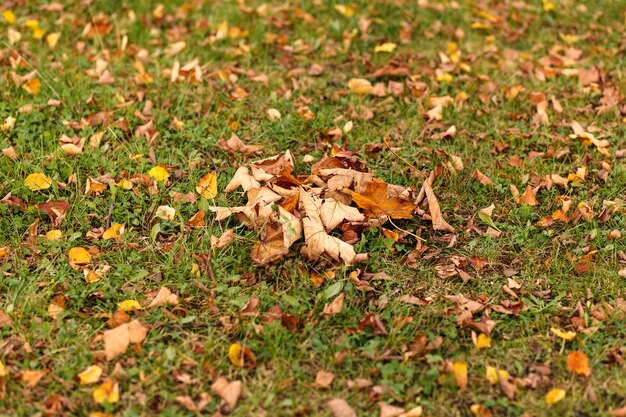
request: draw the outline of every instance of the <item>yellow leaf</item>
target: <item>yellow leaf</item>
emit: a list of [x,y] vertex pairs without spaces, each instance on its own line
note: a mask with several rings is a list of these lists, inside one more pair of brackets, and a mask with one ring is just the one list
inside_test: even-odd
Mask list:
[[91,417],[113,417],[113,415],[109,413],[105,413],[96,411],[92,412],[90,412],[88,416]]
[[90,366],[82,372],[78,374],[78,376],[81,385],[91,384],[97,382],[100,378],[102,374],[102,369],[99,365]]
[[53,32],[55,33],[51,33],[46,36],[46,41],[50,49],[55,49],[56,46],[61,35],[61,33],[59,32]]
[[36,191],[43,190],[49,188],[52,184],[52,179],[44,174],[42,173],[35,173],[28,175],[24,181],[24,185],[32,191]]
[[0,378],[1,378],[8,375],[9,374],[4,365],[2,361],[0,361]]
[[141,310],[142,308],[139,302],[135,300],[131,299],[118,303],[118,309],[125,312],[130,311],[137,310]]
[[81,247],[74,247],[69,251],[68,256],[71,263],[77,265],[85,265],[89,263],[91,259],[90,253],[85,249]]
[[347,5],[337,4],[339,5],[334,5],[335,10],[336,10],[344,16],[346,17],[350,17],[354,16],[355,12],[354,8],[348,5]]
[[354,78],[349,80],[348,87],[353,93],[361,95],[365,95],[370,93],[373,87],[370,81],[363,79],[358,78]]
[[572,341],[576,336],[576,332],[570,331],[566,331],[566,332],[554,327],[553,327],[551,328],[550,329],[551,333],[566,341]]
[[15,21],[15,16],[13,12],[9,10],[5,10],[2,14],[3,18],[6,23],[10,25],[14,23]]
[[466,388],[468,383],[468,368],[466,363],[462,362],[454,362],[453,365],[453,372],[455,380],[457,387],[462,388]]
[[32,34],[34,38],[38,40],[42,39],[44,35],[46,32],[45,30],[40,28],[37,28],[33,30]]
[[239,367],[243,367],[244,363],[242,352],[242,348],[240,344],[238,343],[234,343],[230,345],[229,349],[228,356],[232,364]]
[[397,47],[397,44],[392,42],[385,42],[385,43],[378,45],[374,48],[376,53],[381,52],[385,52],[390,53],[394,51]]
[[543,0],[543,10],[547,12],[554,11],[556,8],[555,4],[552,1],[548,0]]
[[212,172],[205,175],[201,178],[196,186],[196,190],[200,195],[206,199],[211,199],[217,196],[218,192],[217,183],[217,177],[216,173]]
[[92,270],[88,268],[84,268],[83,272],[85,279],[85,281],[89,283],[93,283],[98,281],[102,278]]
[[24,26],[28,27],[29,29],[34,30],[38,28],[39,27],[38,24],[39,24],[38,20],[34,19],[29,19],[24,22]]
[[554,404],[564,399],[566,395],[566,394],[565,390],[559,388],[555,388],[551,390],[546,394],[545,399],[546,403],[550,405]]
[[170,222],[174,220],[176,214],[176,210],[173,208],[169,206],[164,205],[158,207],[155,213],[155,216]]
[[0,259],[4,258],[8,253],[9,252],[9,248],[7,247],[0,247]]
[[27,92],[33,96],[37,96],[39,93],[41,89],[41,83],[38,78],[33,78],[24,84],[23,87]]
[[494,385],[498,383],[499,380],[498,371],[501,377],[508,380],[510,376],[508,372],[505,370],[496,370],[496,368],[492,366],[487,366],[486,369],[486,374],[485,376],[488,382],[492,385]]
[[491,347],[491,341],[490,337],[484,334],[480,334],[477,338],[475,345],[476,348],[480,350],[481,349],[486,349]]
[[125,190],[129,190],[133,188],[133,183],[127,179],[124,178],[120,180],[117,185],[121,188]]
[[62,231],[57,229],[55,229],[48,231],[46,234],[46,239],[50,241],[56,241],[61,239],[62,235]]
[[102,238],[102,239],[107,240],[113,239],[120,240],[121,240],[121,236],[124,232],[125,228],[125,224],[116,224],[118,223],[114,224],[103,233]]
[[158,182],[164,182],[168,180],[169,176],[169,175],[168,171],[164,168],[160,166],[154,166],[148,173],[149,176],[153,178]]
[[119,401],[119,386],[117,382],[109,378],[93,391],[93,398],[96,403],[100,404],[104,402],[113,403]]

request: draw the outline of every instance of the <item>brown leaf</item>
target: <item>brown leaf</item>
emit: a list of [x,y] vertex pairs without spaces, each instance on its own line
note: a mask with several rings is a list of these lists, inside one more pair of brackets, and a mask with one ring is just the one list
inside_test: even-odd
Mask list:
[[211,236],[211,247],[217,250],[221,249],[225,247],[233,241],[235,237],[233,229],[227,229],[219,238],[215,236]]
[[429,181],[425,181],[423,185],[426,197],[428,201],[429,211],[433,225],[433,229],[442,231],[453,232],[455,229],[446,222],[442,215],[437,199],[428,182]]
[[488,177],[479,170],[475,169],[472,175],[473,179],[477,180],[484,185],[492,186],[494,185],[490,178]]
[[265,147],[258,145],[247,145],[233,132],[228,140],[221,139],[217,141],[216,145],[220,148],[228,152],[233,153],[241,152],[245,154],[252,154],[260,151]]
[[345,297],[345,293],[342,292],[342,293],[337,296],[332,302],[325,305],[322,314],[325,315],[332,315],[340,313],[342,310],[343,302]]
[[527,185],[527,187],[524,193],[519,198],[519,204],[526,204],[531,206],[535,206],[539,204],[539,203],[536,199],[535,194],[536,196],[536,191],[534,191],[530,185]]
[[334,417],[357,417],[356,413],[345,400],[338,398],[334,398],[329,400],[326,404],[328,408]]
[[164,306],[168,305],[175,306],[179,304],[179,300],[177,295],[171,292],[167,287],[163,286],[156,295],[155,297],[146,308],[152,308],[158,306]]
[[381,180],[377,179],[373,179],[367,186],[366,190],[362,194],[349,190],[344,190],[350,194],[357,205],[365,211],[365,215],[369,217],[380,218],[386,216],[395,219],[409,219],[413,218],[413,212],[416,208],[415,204],[411,202],[398,197],[389,198],[389,191],[388,184]]
[[217,395],[224,400],[229,407],[230,410],[234,410],[241,395],[242,391],[242,383],[239,379],[230,383],[225,377],[218,377],[216,381],[211,385],[211,391]]
[[334,378],[334,374],[323,370],[319,370],[317,374],[313,386],[317,388],[329,388],[332,383]]
[[105,346],[105,355],[107,360],[110,360],[125,352],[130,343],[140,344],[145,338],[148,332],[149,328],[137,320],[134,320],[128,323],[125,323],[115,328],[108,330],[103,333],[103,338]]
[[48,215],[54,226],[59,226],[62,221],[66,216],[67,212],[70,207],[70,203],[66,201],[51,201],[44,203],[35,205],[35,207],[43,212]]

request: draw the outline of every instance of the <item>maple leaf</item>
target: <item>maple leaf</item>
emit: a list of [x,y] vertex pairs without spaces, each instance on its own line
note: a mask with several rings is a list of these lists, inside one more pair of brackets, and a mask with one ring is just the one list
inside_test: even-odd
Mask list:
[[329,198],[324,200],[320,207],[320,217],[323,224],[328,231],[332,230],[345,220],[353,222],[360,222],[365,220],[365,216],[362,214],[355,208]]
[[416,208],[416,204],[398,197],[389,197],[389,189],[388,184],[381,180],[375,179],[368,184],[366,190],[361,194],[345,188],[344,191],[350,194],[357,205],[364,210],[366,216],[376,218],[389,217],[395,219],[409,219],[413,218],[413,212]]

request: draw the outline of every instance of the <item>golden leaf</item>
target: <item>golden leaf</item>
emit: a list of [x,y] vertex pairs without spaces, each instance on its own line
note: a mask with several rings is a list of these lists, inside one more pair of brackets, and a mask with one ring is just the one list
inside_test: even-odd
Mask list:
[[160,166],[154,166],[147,174],[158,182],[165,182],[169,179],[169,175],[168,171],[164,168]]
[[135,300],[132,299],[128,299],[118,303],[118,309],[124,311],[124,312],[137,310],[141,310],[142,308],[139,302]]
[[77,375],[79,379],[81,385],[91,384],[97,382],[101,376],[103,371],[101,367],[97,365],[92,365],[94,366],[90,366],[82,372]]
[[467,387],[468,383],[468,368],[466,362],[454,362],[453,365],[453,373],[456,385],[458,387],[462,389]]
[[554,388],[548,392],[545,397],[545,400],[547,404],[551,405],[556,403],[564,399],[566,395],[566,391],[562,389],[558,388]]
[[90,263],[91,257],[90,253],[85,249],[81,247],[75,247],[69,250],[68,256],[71,264],[78,265],[85,265]]
[[348,84],[348,88],[354,93],[360,95],[364,95],[368,94],[372,91],[373,87],[370,81],[363,79],[358,79],[354,78],[349,80]]
[[56,241],[61,239],[62,237],[62,231],[57,229],[55,229],[48,231],[46,234],[46,239],[49,241]]
[[201,178],[196,186],[196,191],[203,197],[208,200],[213,198],[218,195],[217,181],[217,176],[215,172],[210,172]]
[[481,349],[486,349],[491,347],[491,341],[490,337],[486,335],[481,333],[480,336],[479,334],[475,343],[475,347],[480,350]]
[[35,173],[28,175],[24,181],[24,185],[32,191],[37,191],[47,189],[52,185],[52,179],[44,174],[42,173]]
[[119,241],[120,239],[121,241],[121,236],[124,232],[125,228],[125,224],[116,224],[118,223],[114,224],[103,233],[102,238],[102,239],[106,240],[115,239]]
[[94,390],[93,394],[93,398],[96,403],[100,404],[104,402],[114,403],[119,401],[119,386],[117,382],[111,379],[108,379],[99,386]]
[[557,336],[558,337],[566,341],[572,341],[576,336],[576,332],[570,331],[563,331],[557,328],[553,327],[551,329],[550,327],[550,332]]

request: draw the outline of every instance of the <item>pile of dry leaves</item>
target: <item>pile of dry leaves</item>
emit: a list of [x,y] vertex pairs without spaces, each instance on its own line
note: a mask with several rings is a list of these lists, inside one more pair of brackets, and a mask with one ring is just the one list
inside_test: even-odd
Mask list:
[[[234,207],[213,206],[209,209],[216,213],[217,220],[223,220],[233,215],[243,224],[258,232],[259,239],[252,248],[251,258],[258,265],[264,265],[280,259],[287,254],[292,246],[304,237],[304,245],[300,245],[300,252],[314,262],[325,255],[337,261],[341,260],[347,265],[367,259],[367,254],[357,254],[352,244],[359,241],[362,231],[372,226],[379,226],[397,219],[411,219],[417,214],[431,221],[435,230],[454,231],[444,219],[432,189],[433,175],[425,179],[418,194],[416,188],[389,184],[374,177],[373,173],[350,151],[334,147],[329,155],[312,164],[308,175],[298,175],[294,173],[294,159],[290,152],[261,160],[239,168],[223,192],[228,193],[241,187],[247,194],[246,205]],[[423,201],[428,201],[428,213],[418,207]],[[312,162],[310,157],[305,157],[304,161]]]

